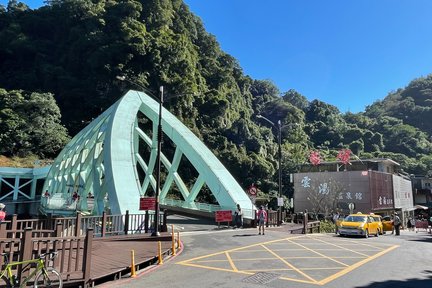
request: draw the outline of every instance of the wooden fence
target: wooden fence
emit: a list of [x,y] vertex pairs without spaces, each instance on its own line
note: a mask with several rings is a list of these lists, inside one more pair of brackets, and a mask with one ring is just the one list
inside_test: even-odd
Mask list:
[[[134,214],[116,215],[86,216],[79,214],[75,217],[64,218],[28,219],[19,220],[15,214],[10,221],[0,222],[0,252],[7,254],[9,261],[20,261],[30,259],[34,259],[43,253],[57,251],[58,255],[50,265],[57,269],[62,275],[65,284],[80,283],[84,286],[89,285],[90,273],[92,244],[95,239],[102,239],[109,236],[151,232],[153,217],[147,210],[145,214]],[[17,266],[17,277],[25,277],[32,268]],[[161,213],[160,222],[160,232],[167,231],[166,220],[167,213]],[[4,263],[4,259],[0,256],[0,268]]]

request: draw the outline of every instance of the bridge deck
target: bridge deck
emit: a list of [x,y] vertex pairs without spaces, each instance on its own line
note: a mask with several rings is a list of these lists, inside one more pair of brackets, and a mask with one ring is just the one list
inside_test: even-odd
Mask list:
[[91,279],[94,281],[106,277],[111,276],[115,278],[130,272],[131,258],[131,251],[134,250],[136,266],[147,266],[152,263],[153,263],[158,254],[158,241],[161,241],[162,253],[166,253],[172,248],[171,236],[167,233],[161,233],[161,237],[153,237],[148,234],[138,237],[126,237],[124,236],[120,238],[115,237],[111,237],[103,241],[94,240],[92,247]]
[[[166,257],[167,255],[171,255],[172,242],[170,234],[166,232],[157,237],[150,236],[150,233],[147,234],[114,236],[106,238],[94,238],[92,244],[90,279],[90,286],[119,278],[130,273],[131,261],[131,251],[134,250],[136,271],[157,263],[158,255],[158,242],[161,242],[162,257]],[[78,287],[75,285],[82,284],[83,273],[78,271],[74,272],[70,271],[66,270],[58,269],[61,273],[65,287]],[[69,258],[69,251],[63,251],[67,259],[71,259],[68,264],[69,267],[73,267],[76,265],[82,265],[82,263],[76,263],[76,257]],[[79,249],[83,252],[83,246]]]
[[161,241],[162,254],[169,254],[172,246],[171,237],[168,233],[161,233],[160,237],[153,237],[148,234],[137,236],[110,237],[106,239],[94,239],[92,246],[91,280],[94,282],[105,281],[109,279],[117,279],[123,275],[130,273],[131,257],[131,251],[134,250],[136,267],[141,269],[152,264],[157,260],[158,252],[158,241]]

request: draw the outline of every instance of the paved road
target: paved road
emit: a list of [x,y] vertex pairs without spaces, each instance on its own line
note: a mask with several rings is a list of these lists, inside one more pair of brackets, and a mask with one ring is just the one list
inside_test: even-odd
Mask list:
[[185,249],[181,254],[153,270],[139,274],[137,278],[107,283],[100,287],[171,287],[175,288],[228,287],[292,287],[296,288],[311,287],[348,288],[353,287],[359,288],[410,287],[421,288],[432,287],[432,236],[422,232],[418,233],[403,231],[401,236],[386,235],[367,239],[359,238],[341,238],[332,234],[292,235],[277,229],[267,231],[265,236],[258,236],[255,229],[217,230],[210,226],[208,231],[204,231],[203,224],[195,224],[199,226],[192,229],[184,225],[184,230],[190,230],[181,234]]

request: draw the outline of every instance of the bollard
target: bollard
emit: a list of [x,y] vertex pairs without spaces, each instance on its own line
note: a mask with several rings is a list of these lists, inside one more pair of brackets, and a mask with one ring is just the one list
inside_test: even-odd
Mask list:
[[175,256],[176,254],[175,239],[174,225],[171,225],[172,233],[172,255]]
[[177,235],[177,247],[180,247],[180,233],[178,230]]
[[158,265],[162,265],[163,264],[162,253],[161,241],[158,241]]
[[134,256],[134,250],[131,250],[131,276],[129,277],[134,278],[136,277],[135,265]]

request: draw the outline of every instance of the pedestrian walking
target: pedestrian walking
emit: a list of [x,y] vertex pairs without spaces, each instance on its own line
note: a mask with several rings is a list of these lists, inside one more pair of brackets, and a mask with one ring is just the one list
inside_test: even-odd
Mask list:
[[237,204],[235,214],[235,224],[237,228],[243,228],[243,212],[239,204]]
[[5,205],[6,204],[0,203],[0,222],[4,221],[6,216],[6,212],[4,211]]
[[400,235],[400,231],[401,221],[397,213],[394,213],[393,225],[394,225],[395,232],[395,236],[399,236]]
[[261,228],[262,230],[262,235],[265,235],[265,224],[267,220],[267,212],[265,211],[263,206],[260,206],[260,208],[258,212],[258,216],[259,230],[259,235],[261,235]]

